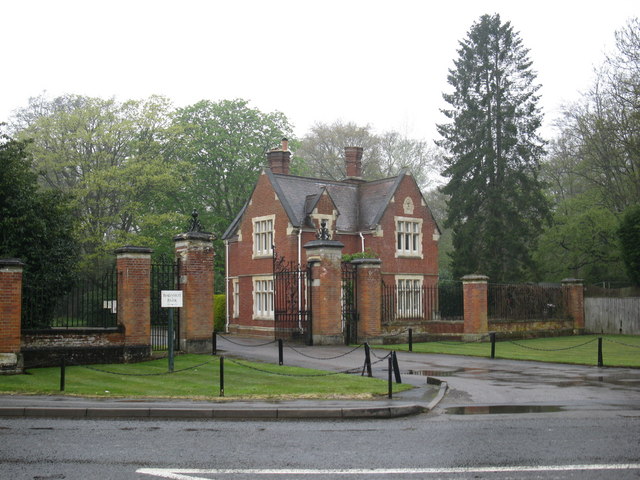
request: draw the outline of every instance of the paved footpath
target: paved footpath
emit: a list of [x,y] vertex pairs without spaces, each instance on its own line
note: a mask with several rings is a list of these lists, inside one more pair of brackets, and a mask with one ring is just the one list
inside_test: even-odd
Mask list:
[[[34,396],[0,395],[0,416],[28,416],[102,418],[117,417],[140,418],[273,418],[390,418],[427,412],[435,408],[481,408],[512,406],[544,406],[563,409],[640,409],[640,369],[604,368],[445,355],[399,352],[398,362],[403,382],[416,386],[413,390],[371,400],[223,401],[155,400],[123,399],[89,399],[61,396]],[[364,349],[344,346],[306,346],[285,343],[283,347],[283,364],[330,371],[361,371],[365,357]],[[217,353],[232,361],[236,358],[277,364],[279,360],[278,344],[259,339],[222,335],[217,340]],[[388,379],[387,350],[371,349],[373,377]]]

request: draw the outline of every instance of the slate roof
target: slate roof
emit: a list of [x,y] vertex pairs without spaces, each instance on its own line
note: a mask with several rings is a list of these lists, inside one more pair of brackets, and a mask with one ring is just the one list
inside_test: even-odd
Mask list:
[[[374,229],[379,222],[388,204],[404,175],[404,171],[397,176],[381,180],[359,183],[352,183],[344,181],[335,181],[281,174],[275,174],[267,167],[265,171],[289,218],[290,223],[295,227],[308,226],[305,222],[325,189],[333,201],[339,213],[336,226],[338,230],[345,232],[356,232]],[[246,209],[246,204],[223,235],[222,239],[228,239],[234,236],[244,213]]]

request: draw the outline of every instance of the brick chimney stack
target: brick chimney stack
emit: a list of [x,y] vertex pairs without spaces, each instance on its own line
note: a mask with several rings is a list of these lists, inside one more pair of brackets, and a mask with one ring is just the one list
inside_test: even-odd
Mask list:
[[289,175],[289,170],[291,153],[288,148],[288,139],[283,137],[282,141],[281,148],[272,149],[267,154],[267,158],[269,167],[273,173]]
[[346,171],[347,179],[362,179],[362,163],[363,147],[345,147],[345,153]]

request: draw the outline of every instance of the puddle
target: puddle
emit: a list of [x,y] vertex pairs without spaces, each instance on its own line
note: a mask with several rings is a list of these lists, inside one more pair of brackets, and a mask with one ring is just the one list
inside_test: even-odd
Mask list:
[[497,405],[493,406],[474,406],[450,407],[445,409],[445,414],[458,415],[468,415],[491,414],[511,414],[534,413],[540,413],[559,412],[564,410],[564,407],[559,406],[537,405]]

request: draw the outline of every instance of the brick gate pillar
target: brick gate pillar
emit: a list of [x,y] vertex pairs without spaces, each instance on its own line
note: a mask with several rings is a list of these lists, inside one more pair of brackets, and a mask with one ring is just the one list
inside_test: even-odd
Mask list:
[[476,339],[488,333],[488,318],[487,314],[488,306],[487,298],[488,290],[488,276],[473,274],[475,275],[467,275],[462,278],[463,286],[464,320],[464,337],[467,339]]
[[342,330],[341,288],[342,284],[341,262],[342,250],[344,246],[341,242],[330,240],[314,240],[304,245],[311,268],[312,281],[311,287],[312,337],[314,345],[344,344],[344,336]]
[[115,249],[118,288],[117,297],[117,322],[124,327],[125,334],[124,357],[125,361],[137,361],[151,358],[151,337],[150,314],[151,256],[152,250],[144,247],[127,246]]
[[180,311],[180,326],[179,337],[181,350],[188,353],[210,353],[212,349],[212,335],[214,327],[214,260],[213,237],[210,233],[193,231],[174,236],[176,258],[180,260],[180,288],[183,292],[183,306]]
[[380,342],[381,328],[381,299],[382,289],[381,266],[381,260],[372,258],[355,259],[351,263],[357,265],[357,283],[356,287],[357,297],[357,305],[359,317],[358,330],[358,341],[371,343]]
[[575,335],[584,333],[585,326],[584,305],[584,293],[583,280],[579,279],[568,278],[562,280],[566,314],[573,320],[573,327]]
[[23,263],[17,259],[0,259],[0,374],[14,374],[21,373],[23,365],[21,352],[21,318]]

